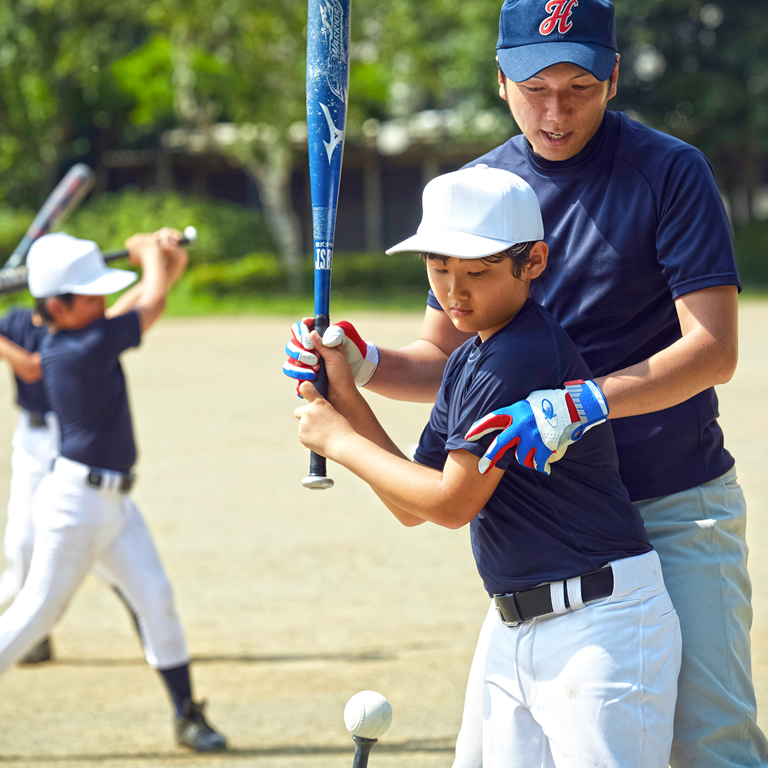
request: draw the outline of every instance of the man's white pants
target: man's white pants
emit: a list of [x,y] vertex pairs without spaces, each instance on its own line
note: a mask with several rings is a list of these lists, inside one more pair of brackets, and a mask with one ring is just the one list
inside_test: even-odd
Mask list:
[[35,543],[28,575],[13,603],[0,618],[0,674],[50,631],[63,614],[73,595],[91,569],[121,591],[137,613],[148,663],[154,668],[165,669],[177,667],[189,661],[182,628],[174,605],[171,587],[141,513],[128,495],[115,490],[96,489],[86,484],[89,467],[60,457],[56,460],[53,471],[41,481],[34,503]]
[[18,417],[12,441],[12,455],[11,462],[12,472],[7,513],[7,521],[3,547],[6,560],[6,570],[0,577],[0,606],[13,599],[22,587],[30,566],[34,541],[34,527],[32,517],[33,498],[43,477],[49,473],[59,448],[59,433],[57,419],[51,411],[46,416],[46,427],[31,427],[29,413],[23,410]]
[[678,619],[663,582],[658,556],[654,552],[613,562],[614,586],[613,595],[564,614],[533,619],[514,627],[503,626],[492,606],[481,633],[488,642],[484,671],[482,742],[482,763],[485,768],[585,768],[666,768],[669,760],[681,643]]

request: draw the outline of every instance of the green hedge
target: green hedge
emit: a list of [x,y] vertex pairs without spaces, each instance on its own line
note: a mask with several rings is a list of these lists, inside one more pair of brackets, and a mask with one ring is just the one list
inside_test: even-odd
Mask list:
[[[181,229],[192,224],[198,231],[198,244],[190,250],[190,263],[197,264],[236,260],[255,251],[275,251],[261,212],[232,203],[165,192],[142,192],[131,186],[118,192],[108,193],[86,201],[80,209],[64,222],[62,229],[74,236],[95,241],[103,251],[122,248],[126,238],[136,232],[156,230],[166,225]],[[34,213],[0,208],[0,260],[4,261],[13,250],[32,221]]]
[[745,286],[757,288],[768,288],[768,221],[752,221],[747,224],[736,226],[734,236],[737,259],[741,280]]
[[[394,296],[400,293],[425,293],[428,287],[425,268],[420,260],[407,254],[391,256],[380,254],[338,252],[334,254],[332,285],[334,293],[356,298]],[[181,289],[192,294],[211,294],[218,297],[232,295],[285,293],[286,277],[285,270],[279,259],[272,253],[253,253],[233,262],[192,265],[182,280]],[[304,295],[310,295],[313,290],[312,262],[307,258],[302,265]]]
[[[284,267],[278,257],[260,212],[231,203],[164,192],[142,193],[133,187],[105,194],[86,202],[64,225],[65,230],[76,236],[94,240],[106,251],[122,247],[125,239],[136,231],[152,231],[162,226],[184,227],[191,224],[198,228],[199,242],[190,252],[190,266],[177,290],[181,295],[197,300],[207,296],[212,304],[229,299],[244,301],[249,296],[278,298],[286,295],[286,276]],[[427,287],[424,265],[417,259],[407,254],[394,255],[336,252],[333,265],[333,297],[369,301],[373,304],[395,303],[408,297],[423,297]],[[735,247],[742,281],[749,288],[768,288],[768,221],[754,221],[735,228]],[[34,212],[0,207],[0,264],[10,255],[31,222]],[[303,263],[302,297],[312,296],[312,262],[308,254]]]

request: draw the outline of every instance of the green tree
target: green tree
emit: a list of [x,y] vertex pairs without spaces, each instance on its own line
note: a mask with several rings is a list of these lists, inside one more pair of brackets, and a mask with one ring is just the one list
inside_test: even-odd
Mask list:
[[130,103],[130,98],[115,85],[110,66],[110,60],[133,47],[141,30],[129,3],[118,5],[107,0],[9,0],[0,5],[0,172],[0,201],[16,205],[37,203],[41,194],[48,193],[58,179],[61,163],[89,152],[91,142],[100,132],[118,124]]
[[763,0],[742,0],[738,3],[707,3],[677,0],[625,0],[616,6],[622,69],[617,106],[634,111],[646,122],[699,147],[712,161],[729,200],[735,221],[744,221],[752,216],[754,192],[764,179],[761,159],[768,151],[768,23]]

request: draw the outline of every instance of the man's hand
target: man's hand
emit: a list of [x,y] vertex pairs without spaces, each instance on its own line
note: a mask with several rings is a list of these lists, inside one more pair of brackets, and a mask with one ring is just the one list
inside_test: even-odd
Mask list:
[[327,458],[332,458],[334,453],[333,445],[338,445],[338,441],[355,432],[349,421],[337,411],[333,407],[328,401],[324,399],[311,382],[301,382],[300,387],[300,394],[308,403],[295,409],[294,416],[299,422],[299,440],[307,448]]
[[517,462],[549,476],[551,463],[562,458],[568,446],[579,440],[588,429],[606,420],[608,415],[607,401],[599,387],[592,381],[577,380],[565,383],[565,390],[542,390],[531,393],[527,398],[508,407],[496,410],[473,424],[464,439],[474,441],[495,430],[502,430],[478,462],[478,469],[481,474],[487,473],[509,449],[514,447]]
[[[341,347],[344,352],[351,367],[355,381],[358,386],[365,386],[374,374],[379,362],[378,350],[376,346],[363,340],[352,324],[345,320],[330,326],[325,332],[322,341],[325,347]],[[311,334],[314,328],[314,319],[305,317],[302,321],[293,324],[291,331],[292,339],[286,344],[285,351],[290,356],[283,366],[283,371],[286,375],[299,381],[313,381],[318,368],[318,355],[310,350],[316,349]]]

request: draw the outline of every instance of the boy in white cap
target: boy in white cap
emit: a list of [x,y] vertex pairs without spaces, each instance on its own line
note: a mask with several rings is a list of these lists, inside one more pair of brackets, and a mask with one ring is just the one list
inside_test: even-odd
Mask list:
[[[407,527],[428,521],[454,529],[470,523],[473,554],[498,618],[491,625],[484,671],[483,768],[533,767],[666,768],[669,759],[680,652],[679,623],[662,578],[660,564],[620,478],[614,441],[601,398],[584,381],[591,373],[565,332],[529,294],[529,283],[544,271],[548,256],[537,199],[526,181],[507,171],[479,166],[436,178],[424,189],[424,213],[417,234],[387,252],[418,251],[424,256],[433,292],[457,329],[476,334],[451,356],[429,421],[412,463],[391,442],[356,387],[345,352],[324,347],[316,332],[312,338],[326,362],[330,383],[330,402],[323,399],[309,381],[299,387],[309,404],[296,409],[301,442],[344,466],[368,482],[390,511]],[[547,475],[522,468],[510,455],[484,475],[476,467],[492,437],[467,433],[478,417],[535,389],[551,388],[566,380],[569,387],[568,413],[546,412],[551,424],[568,417],[588,433],[558,458],[558,472]]]
[[169,583],[144,520],[129,494],[136,455],[126,384],[118,356],[125,350],[139,345],[144,332],[159,318],[165,307],[167,291],[186,267],[187,253],[178,246],[181,234],[167,228],[153,234],[136,234],[126,242],[132,262],[142,267],[142,280],[107,310],[105,297],[129,286],[137,277],[130,271],[108,268],[96,244],[61,234],[45,235],[33,245],[28,258],[30,291],[37,300],[37,309],[51,331],[41,345],[40,361],[46,397],[59,422],[61,438],[60,453],[50,473],[41,481],[34,503],[35,541],[29,573],[14,602],[0,618],[0,672],[4,671],[52,628],[91,569],[120,590],[137,613],[147,662],[161,673],[175,707],[175,732],[178,743],[202,753],[226,749],[226,740],[206,722],[201,705],[193,701],[186,644]]

